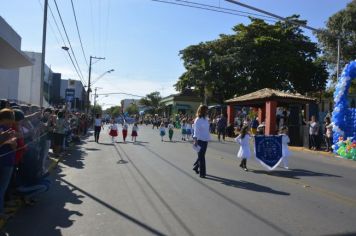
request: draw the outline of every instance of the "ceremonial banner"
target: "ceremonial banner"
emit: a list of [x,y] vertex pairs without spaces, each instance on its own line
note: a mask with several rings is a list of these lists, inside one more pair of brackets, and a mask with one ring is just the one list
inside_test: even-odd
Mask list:
[[262,165],[263,166],[269,170],[273,170],[274,169],[279,165],[282,160],[282,136],[278,135],[274,136],[256,135],[255,138],[255,150],[256,158]]

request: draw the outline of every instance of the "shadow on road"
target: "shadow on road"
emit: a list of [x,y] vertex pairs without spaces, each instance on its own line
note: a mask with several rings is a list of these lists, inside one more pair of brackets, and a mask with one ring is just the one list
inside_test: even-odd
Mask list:
[[260,216],[253,211],[246,207],[241,204],[234,199],[230,198],[214,188],[209,185],[204,181],[200,179],[198,179],[185,170],[176,165],[162,156],[158,153],[149,148],[145,147],[148,151],[167,164],[181,173],[208,189],[213,193],[217,195],[236,207],[240,209],[258,220],[262,223],[264,223],[278,232],[282,235],[290,235],[290,234],[279,226],[271,222],[270,220]]
[[[118,209],[98,198],[84,190],[73,184],[61,178],[60,179],[61,181],[69,186],[73,188],[73,191],[78,191],[88,197],[100,204],[104,206],[129,221],[144,229],[154,235],[159,235],[157,236],[165,235],[165,234],[159,231],[144,223],[133,217]],[[50,235],[52,234],[47,234]]]
[[274,190],[266,186],[261,185],[245,181],[240,181],[229,179],[224,178],[211,175],[206,175],[206,179],[207,179],[219,182],[225,185],[242,189],[244,189],[252,191],[269,193],[273,194],[284,195],[290,195],[290,193]]
[[300,179],[300,177],[311,176],[330,177],[334,177],[343,178],[342,176],[324,173],[316,172],[308,170],[296,169],[290,169],[287,171],[280,171],[276,170],[272,171],[260,170],[251,170],[253,173],[258,174],[262,174],[271,175],[275,176],[288,178],[295,179]]
[[[21,209],[16,216],[16,217],[10,220],[2,233],[9,236],[16,236],[20,235],[33,236],[43,235],[60,236],[62,235],[61,228],[68,228],[73,225],[74,221],[70,219],[73,215],[84,216],[80,212],[67,209],[69,204],[81,204],[84,196],[76,194],[68,185],[63,185],[59,180],[55,180],[47,194],[43,196],[35,206]],[[57,174],[54,178],[58,178]]]

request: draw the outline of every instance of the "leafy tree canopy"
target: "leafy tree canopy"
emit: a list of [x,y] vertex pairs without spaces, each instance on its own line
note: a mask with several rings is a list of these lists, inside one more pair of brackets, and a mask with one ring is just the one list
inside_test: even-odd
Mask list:
[[121,106],[113,106],[107,109],[107,113],[112,117],[118,117],[121,113]]
[[130,115],[135,115],[139,113],[139,110],[137,105],[133,103],[129,105],[125,110],[125,112],[126,112]]
[[340,67],[343,67],[349,62],[356,59],[356,54],[355,56],[356,48],[356,0],[352,0],[346,7],[346,8],[336,13],[329,18],[326,24],[326,28],[322,32],[317,34],[317,36],[322,47],[325,59],[331,67],[331,68],[336,70],[337,56],[337,38],[341,39],[340,40],[340,47],[341,51],[340,56]]
[[[255,91],[266,87],[280,90],[304,93],[318,91],[325,89],[326,82],[328,75],[325,62],[318,57],[319,50],[316,43],[311,42],[309,38],[304,35],[300,27],[284,22],[278,22],[272,25],[258,19],[251,19],[251,23],[247,25],[240,24],[233,27],[234,35],[221,35],[218,39],[190,46],[180,51],[180,55],[186,70],[180,77],[175,86],[179,92],[187,88],[194,88],[204,97],[204,93],[217,102],[221,103],[235,95],[240,95]],[[300,21],[298,16],[291,16],[290,20]]]
[[140,99],[139,104],[147,107],[148,108],[147,111],[152,114],[156,113],[159,109],[162,98],[159,91],[158,93],[157,91],[146,95],[145,97]]

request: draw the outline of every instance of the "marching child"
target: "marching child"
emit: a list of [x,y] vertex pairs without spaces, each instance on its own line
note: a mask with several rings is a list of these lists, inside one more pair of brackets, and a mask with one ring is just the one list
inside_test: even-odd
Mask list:
[[134,123],[134,126],[132,128],[132,133],[131,134],[133,143],[134,142],[136,142],[136,139],[138,135],[138,127],[137,123]]
[[181,127],[182,139],[184,142],[186,139],[186,121],[187,120],[183,119]]
[[240,165],[240,167],[244,169],[246,171],[248,171],[247,166],[246,168],[247,159],[249,159],[251,155],[250,148],[250,135],[248,132],[248,128],[249,128],[246,124],[244,127],[243,125],[240,135],[234,140],[240,144],[240,147],[237,157],[242,159]]
[[169,138],[172,143],[172,139],[174,132],[174,125],[171,123],[173,122],[169,123],[168,128]]
[[285,126],[281,128],[280,135],[282,135],[282,157],[283,167],[286,169],[288,169],[288,158],[290,154],[288,146],[288,144],[290,141],[290,139],[288,135],[288,128]]
[[192,122],[190,119],[187,121],[186,128],[186,138],[188,142],[192,134]]
[[165,132],[165,127],[164,122],[162,122],[159,129],[160,131],[161,140],[163,143],[163,137],[165,136],[166,130]]
[[126,139],[128,131],[128,126],[126,122],[124,122],[122,127],[122,131],[123,139],[124,143],[126,143]]
[[114,119],[111,121],[111,125],[109,126],[109,130],[110,130],[109,134],[112,138],[112,143],[115,143],[115,137],[119,136],[118,135],[118,127]]

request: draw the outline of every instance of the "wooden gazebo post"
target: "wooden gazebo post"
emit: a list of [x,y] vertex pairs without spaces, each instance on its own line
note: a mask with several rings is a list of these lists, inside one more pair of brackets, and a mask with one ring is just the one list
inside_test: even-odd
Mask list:
[[274,135],[276,131],[276,114],[277,102],[275,101],[266,101],[266,112],[265,135]]
[[234,124],[234,113],[235,113],[234,109],[233,104],[229,104],[227,107],[227,116],[228,124]]

